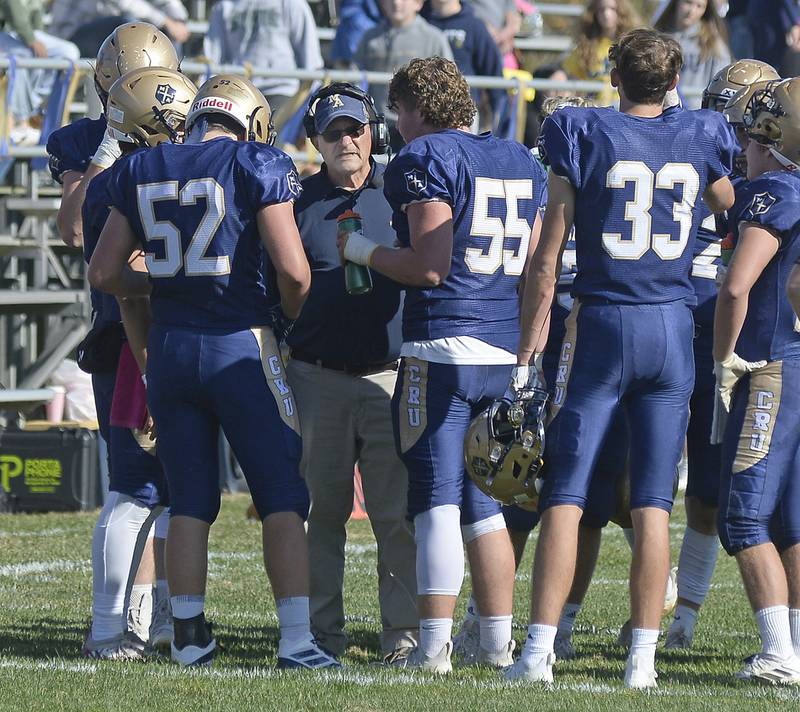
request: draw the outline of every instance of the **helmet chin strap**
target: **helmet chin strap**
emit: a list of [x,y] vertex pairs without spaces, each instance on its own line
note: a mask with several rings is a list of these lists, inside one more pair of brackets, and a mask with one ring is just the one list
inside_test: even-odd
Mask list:
[[800,170],[800,165],[792,161],[784,156],[780,153],[773,147],[769,147],[769,150],[773,157],[785,168],[790,171],[795,171]]
[[201,143],[204,136],[206,134],[208,122],[206,115],[201,115],[195,122],[190,130],[186,135],[184,139],[184,143],[189,144],[197,144]]
[[180,138],[179,134],[169,123],[164,112],[155,106],[152,106],[153,115],[163,126],[169,138],[172,143],[179,143],[178,139]]

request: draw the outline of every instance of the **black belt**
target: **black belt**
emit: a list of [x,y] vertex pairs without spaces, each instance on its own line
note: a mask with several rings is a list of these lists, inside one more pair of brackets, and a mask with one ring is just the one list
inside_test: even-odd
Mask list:
[[361,377],[389,370],[397,371],[399,363],[397,360],[393,361],[375,364],[354,364],[338,361],[320,359],[313,355],[301,351],[291,350],[291,359],[318,366],[323,368],[340,372],[353,376]]

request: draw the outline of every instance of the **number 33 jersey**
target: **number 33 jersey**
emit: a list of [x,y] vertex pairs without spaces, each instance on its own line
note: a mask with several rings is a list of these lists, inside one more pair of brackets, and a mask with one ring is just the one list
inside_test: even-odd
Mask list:
[[449,274],[439,286],[431,288],[407,288],[403,316],[403,337],[406,342],[470,336],[507,351],[516,352],[519,338],[519,306],[518,287],[527,256],[531,233],[546,178],[541,165],[522,144],[485,134],[475,135],[456,130],[444,130],[415,139],[403,148],[388,166],[385,174],[384,193],[393,210],[392,222],[400,245],[408,248],[410,241],[407,208],[416,203],[439,201],[449,203],[453,214],[453,244]]
[[268,310],[277,297],[269,292],[267,273],[271,270],[257,230],[256,215],[263,206],[295,200],[302,190],[291,158],[279,150],[263,144],[218,138],[203,143],[176,145],[166,143],[125,156],[114,166],[108,189],[110,203],[125,216],[146,252],[146,264],[152,283],[151,303],[154,323],[169,326],[182,326],[200,329],[235,331],[269,323]]
[[575,227],[577,270],[572,296],[622,304],[655,304],[680,300],[695,301],[690,276],[694,243],[701,218],[700,201],[707,186],[730,173],[738,147],[734,133],[721,114],[708,111],[688,111],[675,106],[654,118],[633,117],[610,108],[567,108],[554,112],[543,124],[539,145],[555,174],[569,181],[576,190]]

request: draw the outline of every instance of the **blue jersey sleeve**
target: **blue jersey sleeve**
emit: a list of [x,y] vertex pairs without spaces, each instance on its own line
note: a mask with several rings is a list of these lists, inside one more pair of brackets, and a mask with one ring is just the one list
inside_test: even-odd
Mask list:
[[85,173],[92,158],[104,135],[106,128],[106,121],[102,117],[98,119],[83,119],[54,131],[50,136],[46,145],[49,161],[49,169],[54,180],[61,183],[65,174],[70,171]]
[[733,128],[725,119],[723,115],[717,112],[703,111],[708,114],[707,120],[708,130],[710,134],[716,135],[717,139],[716,143],[718,150],[716,155],[709,156],[708,185],[712,184],[719,179],[732,173],[735,159],[741,150]]
[[752,181],[749,186],[750,200],[743,208],[738,217],[739,224],[744,223],[751,223],[768,230],[778,239],[783,247],[786,239],[792,237],[800,220],[797,209],[797,193],[777,174]]
[[256,210],[267,205],[297,200],[303,190],[295,167],[288,155],[272,147],[247,142],[238,152],[238,161],[246,178],[243,187],[250,199],[252,208]]
[[575,133],[568,120],[569,111],[560,110],[555,112],[545,120],[542,125],[539,140],[539,152],[542,159],[556,175],[566,178],[576,189],[581,187],[581,176],[579,154]]
[[422,148],[412,145],[404,148],[388,166],[385,174],[384,193],[393,210],[397,212],[404,212],[408,205],[418,202],[441,201],[453,204],[454,194],[450,179],[456,169],[448,164],[448,160],[423,142]]

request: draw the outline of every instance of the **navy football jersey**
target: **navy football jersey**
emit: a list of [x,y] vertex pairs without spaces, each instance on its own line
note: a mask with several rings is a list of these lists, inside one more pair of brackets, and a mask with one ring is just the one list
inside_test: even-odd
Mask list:
[[544,182],[544,172],[541,165],[523,145],[488,134],[475,135],[456,130],[445,130],[417,138],[403,148],[388,166],[385,176],[384,193],[393,210],[392,224],[402,247],[410,244],[406,207],[416,202],[443,201],[451,205],[453,212],[453,247],[449,274],[439,286],[434,288],[407,287],[403,316],[403,341],[420,341],[459,336],[471,336],[508,351],[515,352],[519,338],[519,299],[517,291]]
[[[109,205],[108,184],[111,174],[111,170],[104,170],[92,179],[87,187],[85,199],[82,208],[83,240],[83,250],[85,261],[89,264],[110,211]],[[92,307],[95,314],[95,323],[115,321],[121,321],[118,302],[115,297],[91,288],[90,292]]]
[[772,361],[789,358],[800,359],[800,324],[786,296],[786,286],[791,272],[800,255],[800,176],[787,171],[774,171],[763,175],[748,183],[743,201],[746,206],[739,215],[735,236],[750,222],[771,232],[781,242],[778,251],[766,267],[750,291],[747,315],[737,343],[736,353],[748,361],[767,360]]
[[271,268],[257,230],[256,213],[265,205],[293,201],[302,191],[294,165],[286,153],[265,144],[218,138],[202,143],[177,145],[165,143],[155,148],[130,154],[116,163],[109,184],[110,203],[125,215],[143,246],[152,283],[151,301],[154,323],[170,326],[185,326],[199,329],[235,331],[269,323],[269,308],[274,302],[264,276]]
[[85,173],[93,156],[103,139],[107,125],[105,115],[97,119],[84,118],[58,129],[51,134],[47,141],[46,148],[49,158],[49,168],[54,180],[61,183],[65,173],[71,170],[81,173]]
[[611,303],[652,304],[683,300],[694,303],[694,292],[689,278],[695,238],[702,217],[698,205],[706,186],[731,172],[738,146],[734,132],[721,115],[710,111],[687,111],[676,106],[653,118],[634,117],[611,108],[570,108],[553,113],[543,124],[540,144],[554,173],[568,180],[576,190],[575,223],[577,272],[572,295]]

